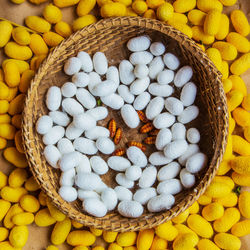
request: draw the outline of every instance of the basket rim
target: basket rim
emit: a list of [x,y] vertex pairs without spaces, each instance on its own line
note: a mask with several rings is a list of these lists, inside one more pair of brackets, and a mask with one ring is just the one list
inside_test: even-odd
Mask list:
[[[43,62],[39,68],[32,81],[25,101],[22,119],[22,133],[26,156],[30,168],[33,175],[40,187],[50,198],[53,204],[61,210],[60,203],[56,200],[52,196],[45,187],[42,179],[41,179],[37,168],[30,160],[33,154],[33,151],[28,142],[28,139],[33,131],[34,124],[28,118],[32,109],[33,103],[30,101],[35,94],[36,96],[35,86],[39,84],[46,73],[47,69],[52,65],[53,59],[58,57],[61,49],[66,46],[69,46],[75,43],[76,37],[85,33],[91,34],[91,32],[105,28],[109,28],[114,25],[118,25],[122,26],[135,24],[140,27],[146,27],[145,24],[151,25],[150,29],[157,31],[169,36],[174,40],[178,41],[176,38],[184,39],[186,48],[190,46],[196,49],[198,55],[202,56],[209,68],[216,77],[215,81],[220,88],[218,100],[220,104],[221,114],[221,119],[223,122],[219,124],[220,128],[216,142],[216,146],[213,152],[213,156],[208,167],[208,170],[201,179],[200,182],[193,191],[188,194],[180,203],[174,205],[174,209],[170,209],[159,214],[154,212],[155,218],[153,222],[149,221],[146,215],[135,219],[126,218],[126,225],[118,224],[114,222],[106,226],[104,218],[98,218],[82,213],[78,216],[72,215],[66,210],[61,211],[71,218],[82,223],[86,226],[91,226],[102,229],[122,232],[136,230],[151,228],[171,219],[182,212],[190,206],[204,193],[206,188],[211,182],[215,175],[222,160],[228,135],[228,114],[225,94],[222,87],[221,78],[221,74],[213,63],[195,42],[179,31],[170,26],[165,24],[161,21],[138,17],[116,17],[114,18],[103,19],[80,30],[71,35],[70,37],[64,40],[56,47],[53,50]],[[212,162],[216,163],[212,168],[211,165]],[[200,186],[202,182],[204,182],[204,186]],[[173,33],[176,37],[175,37],[169,34]],[[215,153],[219,151],[219,155]]]

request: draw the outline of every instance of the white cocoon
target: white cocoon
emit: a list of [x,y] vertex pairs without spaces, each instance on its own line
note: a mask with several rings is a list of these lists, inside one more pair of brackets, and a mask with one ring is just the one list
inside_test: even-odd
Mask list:
[[139,95],[145,91],[148,87],[150,83],[150,81],[149,77],[147,77],[140,79],[136,79],[130,86],[130,92],[134,95]]
[[203,153],[197,153],[188,158],[188,159],[186,163],[186,169],[191,173],[196,173],[198,172],[206,166],[207,162],[207,156]]
[[106,188],[106,190],[105,188],[101,194],[101,199],[109,211],[115,209],[116,206],[118,201],[116,192],[111,188]]
[[109,95],[108,96],[102,97],[101,96],[101,101],[106,105],[111,108],[117,110],[121,108],[124,104],[124,101],[122,97],[115,93]]
[[165,50],[165,47],[163,43],[159,42],[155,42],[151,44],[150,48],[150,52],[155,56],[159,56],[163,54],[164,54]]
[[72,143],[69,139],[65,138],[63,138],[59,140],[57,144],[57,147],[61,154],[64,154],[69,153],[74,151],[74,148]]
[[131,201],[123,200],[125,201],[121,201],[118,206],[118,212],[122,215],[126,217],[132,218],[136,218],[141,216],[143,212],[143,207],[139,202],[135,201]]
[[86,173],[80,172],[82,173],[77,173],[75,180],[75,184],[80,188],[84,190],[95,190],[101,186],[102,186],[102,181],[98,174],[92,173]]
[[83,130],[89,130],[95,127],[96,127],[96,120],[91,116],[86,113],[82,113],[82,114],[75,115],[73,118],[73,123],[75,127]]
[[95,144],[95,142],[89,139],[84,138],[80,137],[81,138],[76,138],[73,143],[74,149],[84,154],[90,155],[94,155],[96,154],[98,150]]
[[164,152],[155,152],[151,154],[149,158],[149,162],[153,165],[157,166],[162,165],[168,164],[168,163],[172,162],[172,159],[166,157],[163,153]]
[[164,63],[163,62],[162,57],[158,56],[156,57],[150,62],[149,67],[149,77],[152,79],[156,79],[157,75],[162,71],[163,71],[164,67]]
[[133,196],[132,192],[128,189],[122,186],[116,186],[114,189],[115,193],[116,192],[118,200],[132,200],[132,196]]
[[84,111],[84,110],[81,104],[74,99],[72,98],[65,98],[62,102],[62,107],[65,112],[71,116],[77,115],[83,113]]
[[151,97],[149,93],[148,92],[144,92],[142,93],[136,97],[134,101],[133,106],[135,109],[136,110],[142,110],[147,106],[150,101]]
[[75,96],[77,89],[75,84],[71,82],[66,82],[66,84],[65,82],[61,88],[62,95],[65,97],[71,97]]
[[151,212],[158,212],[170,209],[173,205],[175,203],[175,199],[173,195],[169,194],[162,194],[157,196],[156,196],[150,199],[147,205],[148,210]]
[[106,162],[99,156],[92,156],[90,159],[90,163],[93,170],[96,174],[102,175],[108,172],[108,166]]
[[180,178],[182,185],[186,188],[190,188],[194,186],[195,184],[195,175],[194,175],[189,172],[185,169],[185,168],[181,170],[180,174]]
[[84,131],[83,129],[77,128],[76,128],[73,123],[74,122],[70,123],[66,130],[66,134],[65,132],[66,137],[70,140],[73,140],[81,136],[81,135]]
[[121,115],[126,125],[130,128],[135,128],[139,125],[140,121],[138,114],[132,105],[128,104],[125,104],[121,109]]
[[87,198],[83,201],[82,206],[83,204],[83,210],[91,215],[95,216],[96,217],[102,217],[106,215],[107,211],[107,209],[104,203],[98,199],[94,198]]
[[181,169],[181,166],[176,162],[172,162],[160,168],[160,170],[158,172],[157,177],[158,181],[163,181],[174,178],[178,175]]
[[186,140],[181,139],[183,140],[177,140],[173,141],[166,145],[166,147],[164,149],[164,155],[169,158],[174,159],[175,159],[179,157],[184,154],[188,147]]
[[86,110],[86,114],[90,115],[91,116],[97,121],[102,120],[106,118],[108,114],[108,111],[106,107],[97,107],[92,109],[91,109],[87,111]]
[[98,150],[104,154],[110,154],[114,152],[115,148],[115,146],[112,140],[107,137],[99,137],[96,142],[96,146]]
[[135,192],[133,196],[133,200],[134,200],[142,204],[143,205],[145,205],[149,200],[157,195],[156,190],[155,188],[149,187],[150,188],[145,188],[139,189]]
[[166,53],[163,58],[163,60],[165,64],[168,68],[172,70],[176,70],[179,67],[180,63],[179,59],[173,54],[171,53]]
[[145,167],[147,164],[147,158],[146,156],[141,149],[135,146],[132,146],[128,148],[126,152],[127,154],[128,159],[135,165],[141,167]]
[[128,49],[133,52],[139,51],[143,51],[148,49],[150,45],[151,41],[150,43],[150,39],[149,37],[144,35],[144,36],[135,37],[129,40],[127,44]]
[[70,186],[61,186],[58,192],[59,194],[62,198],[64,200],[68,202],[72,202],[76,200],[77,198],[77,193],[76,189]]
[[132,64],[127,60],[122,60],[119,65],[119,72],[120,80],[123,84],[128,85],[132,83],[135,80],[135,76],[133,72],[134,68]]
[[53,121],[51,117],[47,115],[44,115],[40,117],[37,121],[36,126],[36,130],[39,134],[43,135],[49,132],[49,131],[52,127],[53,125]]
[[174,195],[179,193],[182,189],[182,187],[181,183],[179,179],[167,179],[167,180],[160,182],[157,187],[157,193],[160,194],[170,194]]
[[168,128],[165,128],[161,129],[158,133],[156,137],[155,145],[158,150],[163,150],[163,149],[167,144],[171,142],[172,138],[172,134],[170,130]]
[[72,78],[72,82],[76,85],[74,86],[81,87],[85,87],[89,84],[90,80],[90,78],[88,74],[83,72],[79,72],[75,74],[74,74]]
[[175,116],[167,112],[164,112],[160,114],[155,117],[153,121],[153,124],[155,128],[160,129],[164,128],[169,127],[173,124],[174,124],[175,120]]
[[151,83],[148,88],[149,93],[155,96],[167,97],[173,94],[174,92],[174,88],[172,86],[168,85],[161,85],[157,83]]
[[120,156],[112,156],[108,158],[108,161],[107,161],[110,168],[116,171],[125,171],[129,166],[130,168],[131,164],[128,159],[125,158]]
[[108,62],[106,57],[104,53],[100,52],[96,52],[93,57],[93,63],[94,69],[99,75],[103,75],[106,74],[108,67]]
[[70,119],[66,113],[59,111],[52,111],[48,113],[50,114],[49,115],[52,119],[54,123],[60,126],[66,127],[70,122]]
[[83,88],[78,88],[77,92],[76,93],[76,97],[79,102],[87,109],[93,109],[96,105],[96,99],[91,95],[89,91]]
[[73,57],[69,58],[66,62],[64,66],[64,72],[68,75],[73,75],[78,72],[80,71],[82,64],[80,59],[76,57]]
[[56,87],[58,86],[53,86],[51,87],[50,87],[47,93],[46,98],[46,105],[49,110],[52,111],[58,110],[61,104],[62,97],[60,88]]
[[125,175],[124,173],[118,173],[115,178],[116,182],[120,185],[126,188],[132,188],[134,185],[134,181],[129,180]]
[[61,173],[60,180],[60,185],[63,186],[72,186],[74,185],[75,177],[75,170],[76,169],[72,168],[66,171]]
[[44,135],[42,139],[44,144],[47,145],[55,144],[64,136],[65,130],[63,127],[59,126],[55,126],[53,127]]
[[133,65],[142,64],[148,64],[152,61],[153,57],[153,56],[150,52],[146,51],[138,51],[140,52],[135,52],[130,55],[129,60]]
[[79,164],[82,158],[82,157],[81,153],[74,151],[73,152],[67,153],[62,155],[61,159],[59,160],[59,164],[61,171],[66,171],[75,167]]
[[161,97],[156,97],[151,100],[146,108],[146,116],[149,120],[153,120],[155,117],[161,113],[164,107],[164,99]]
[[174,83],[176,87],[181,87],[185,84],[191,79],[193,75],[193,71],[191,67],[189,66],[184,66],[178,70],[176,74],[174,79]]
[[57,164],[58,160],[61,158],[61,154],[57,148],[53,145],[49,145],[44,148],[44,156],[46,160],[49,164],[51,166],[55,168],[59,168],[59,166]]
[[150,165],[144,169],[141,176],[139,180],[139,187],[142,188],[146,188],[150,187],[154,184],[156,180],[157,170],[155,166]]
[[79,58],[81,62],[81,69],[86,72],[91,72],[93,69],[93,65],[92,60],[90,56],[87,52],[81,51],[77,54],[77,58]]
[[100,137],[109,137],[110,133],[108,129],[104,127],[100,126],[97,126],[89,130],[85,131],[85,137],[87,137],[87,138],[92,140],[96,140]]

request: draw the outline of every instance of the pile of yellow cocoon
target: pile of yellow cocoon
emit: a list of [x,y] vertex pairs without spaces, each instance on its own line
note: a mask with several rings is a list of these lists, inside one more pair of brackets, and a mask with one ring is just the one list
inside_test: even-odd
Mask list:
[[[250,96],[241,75],[250,68],[250,44],[247,38],[250,30],[248,21],[244,13],[240,10],[233,10],[229,16],[222,13],[223,9],[236,4],[237,0],[176,0],[171,4],[163,0],[60,0],[28,0],[32,4],[39,4],[48,2],[40,16],[26,16],[25,21],[26,27],[17,25],[6,20],[0,21],[0,47],[8,58],[3,61],[0,70],[0,147],[6,160],[16,167],[8,176],[0,171],[0,250],[22,249],[27,242],[29,233],[28,226],[34,222],[39,227],[53,227],[50,240],[51,245],[47,246],[47,250],[55,250],[65,242],[76,250],[101,250],[105,249],[112,250],[160,250],[173,248],[174,250],[193,249],[205,250],[230,249],[240,249],[241,245],[240,237],[250,234],[250,191],[240,191],[241,186],[250,186]],[[22,110],[25,97],[31,81],[41,63],[50,51],[73,32],[98,21],[97,16],[104,18],[119,16],[141,16],[147,18],[158,19],[178,29],[197,42],[222,74],[224,90],[227,96],[229,115],[229,136],[225,154],[216,176],[204,194],[190,207],[173,219],[154,228],[137,232],[129,232],[121,233],[104,231],[91,227],[87,228],[75,221],[69,219],[57,209],[40,189],[28,169],[22,142],[21,130]],[[61,8],[70,7],[79,15],[71,24],[63,21]],[[102,238],[105,243],[101,245],[96,243],[96,238]],[[22,4],[26,0],[10,0],[16,4]],[[7,146],[9,141],[14,141],[13,146]],[[229,24],[232,24],[233,31],[229,32]]]

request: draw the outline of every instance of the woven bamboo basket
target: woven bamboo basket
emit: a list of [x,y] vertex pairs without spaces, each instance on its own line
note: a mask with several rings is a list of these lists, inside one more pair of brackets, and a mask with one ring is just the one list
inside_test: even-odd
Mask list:
[[[221,161],[226,146],[228,126],[228,119],[225,96],[221,82],[221,75],[214,65],[197,45],[185,35],[173,28],[156,20],[133,17],[119,17],[99,21],[98,23],[89,26],[75,33],[54,49],[40,67],[32,82],[26,99],[23,117],[23,139],[25,144],[26,154],[32,173],[44,192],[49,196],[54,204],[64,213],[71,218],[85,225],[115,231],[127,231],[151,228],[173,218],[193,204],[205,190],[212,180]],[[99,50],[105,53],[111,65],[117,65],[123,59],[128,57],[128,51],[125,46],[129,39],[141,34],[147,34],[155,41],[162,41],[166,46],[168,51],[172,51],[182,59],[182,64],[192,65],[194,72],[194,81],[198,87],[198,94],[196,102],[200,110],[200,115],[194,125],[200,129],[202,139],[200,145],[201,151],[208,155],[209,161],[207,168],[196,176],[196,186],[189,190],[185,190],[176,196],[176,204],[168,211],[157,213],[150,213],[145,210],[144,214],[138,218],[123,218],[117,211],[109,213],[104,218],[95,218],[84,213],[81,208],[81,201],[70,203],[66,202],[58,195],[60,171],[54,169],[47,164],[42,152],[44,147],[41,138],[36,132],[34,124],[40,116],[49,113],[44,102],[47,89],[53,85],[61,86],[65,82],[71,79],[63,73],[63,65],[68,58],[74,56],[80,51],[85,51],[92,55]],[[126,132],[122,143],[126,143],[130,138],[142,139],[136,130],[128,130],[122,122],[119,113],[111,111],[108,120],[112,116]],[[109,185],[114,186],[114,173],[110,172],[102,178]]]

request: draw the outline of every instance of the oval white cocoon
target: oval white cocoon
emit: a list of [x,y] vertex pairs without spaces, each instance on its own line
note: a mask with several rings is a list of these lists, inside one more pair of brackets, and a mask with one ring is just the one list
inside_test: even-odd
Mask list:
[[92,168],[94,172],[100,175],[102,175],[108,172],[108,166],[106,162],[99,156],[92,156],[90,159],[90,163]]
[[119,65],[119,72],[120,80],[123,84],[128,85],[132,83],[135,80],[135,76],[133,72],[134,68],[132,64],[127,60],[122,60]]
[[126,125],[130,128],[136,128],[139,124],[140,122],[138,114],[135,110],[133,106],[129,104],[125,104],[121,109],[121,115]]
[[89,91],[83,88],[78,88],[77,92],[76,93],[76,99],[87,109],[93,109],[96,105],[96,99],[91,95]]
[[128,49],[133,52],[139,51],[143,51],[148,49],[150,45],[151,41],[150,43],[150,38],[147,36],[138,36],[140,37],[135,37],[130,39],[127,44]]
[[194,175],[189,172],[185,169],[185,168],[181,170],[180,174],[180,178],[182,185],[186,188],[190,188],[194,186],[195,184],[195,175]]
[[114,152],[115,148],[115,146],[113,142],[110,138],[106,137],[99,137],[96,142],[96,146],[98,150],[104,154],[110,154]]
[[115,209],[116,206],[118,201],[116,193],[112,188],[107,188],[105,189],[104,189],[101,195],[101,199],[106,206],[109,211]]
[[57,164],[58,160],[61,158],[61,154],[59,150],[53,145],[49,145],[44,148],[44,156],[49,165],[55,168],[59,168],[59,166]]
[[133,106],[135,109],[136,110],[142,110],[147,106],[150,101],[151,97],[149,93],[148,92],[144,92],[142,93],[136,97],[134,101]]
[[124,100],[120,96],[115,93],[112,94],[104,97],[101,97],[101,101],[106,105],[111,108],[117,110],[121,108],[124,104]]
[[46,105],[49,110],[52,111],[58,110],[61,104],[62,97],[60,88],[56,87],[58,86],[53,86],[48,89],[46,97]]
[[42,116],[37,120],[36,125],[36,130],[39,134],[43,135],[49,132],[49,131],[52,127],[53,125],[53,121],[51,117],[47,115],[44,115]]
[[193,75],[193,71],[191,67],[189,66],[184,66],[178,70],[176,74],[174,79],[174,83],[176,87],[181,87],[185,84],[191,79]]
[[122,215],[126,217],[132,218],[136,218],[141,216],[143,212],[143,207],[139,202],[135,201],[131,201],[123,200],[125,201],[121,201],[118,206],[118,212]]
[[76,57],[72,57],[68,59],[64,65],[64,72],[68,75],[73,75],[78,72],[80,71],[82,64],[80,59]]
[[197,153],[188,158],[188,159],[186,163],[186,169],[191,173],[196,173],[198,172],[206,166],[208,160],[206,155],[203,153]]
[[188,147],[186,140],[181,139],[183,140],[177,140],[173,141],[166,145],[166,147],[164,149],[164,155],[169,158],[175,159],[179,157],[184,154]]
[[44,134],[42,139],[44,144],[46,145],[55,144],[64,136],[65,130],[63,127],[59,126],[55,126],[53,127],[45,134],[45,136]]
[[170,209],[174,204],[175,203],[175,199],[173,195],[169,194],[162,194],[157,196],[156,196],[150,199],[147,205],[148,210],[151,212],[158,212]]
[[141,176],[139,180],[139,187],[142,188],[146,188],[150,187],[154,184],[156,180],[157,170],[155,166],[150,165],[144,169]]
[[115,193],[116,192],[118,200],[132,200],[132,196],[133,196],[132,192],[128,189],[122,186],[116,186],[114,189]]
[[160,168],[160,170],[158,172],[157,177],[158,181],[166,181],[164,180],[175,178],[179,173],[181,169],[181,166],[176,162],[172,162]]
[[161,97],[156,97],[152,99],[149,103],[146,109],[146,117],[150,120],[152,120],[158,115],[162,112],[164,105],[164,99]]
[[168,128],[165,128],[161,129],[158,133],[156,137],[155,145],[158,150],[163,150],[163,149],[167,144],[171,142],[172,138],[172,134],[170,130]]
[[131,146],[127,149],[126,153],[129,160],[135,165],[141,167],[145,167],[147,164],[147,158],[146,156],[141,149],[135,146]]
[[78,51],[77,58],[79,58],[81,62],[81,69],[86,72],[90,72],[93,71],[93,64],[92,60],[90,56],[87,52],[83,51],[80,51],[79,53]]
[[81,104],[74,99],[72,98],[65,98],[62,102],[62,107],[65,112],[71,116],[77,115],[83,113],[84,111],[84,110]]
[[77,193],[76,189],[70,186],[61,186],[58,192],[59,194],[62,198],[64,200],[68,202],[72,202],[76,200],[77,198]]
[[167,112],[163,112],[165,113],[162,113],[156,116],[153,121],[153,126],[154,124],[155,128],[160,129],[170,127],[175,121],[175,116]]
[[81,138],[76,138],[73,143],[74,149],[84,154],[90,155],[94,155],[96,154],[98,150],[95,144],[95,142],[89,139],[80,137]]
[[50,114],[49,115],[52,119],[54,123],[60,126],[63,126],[64,127],[68,125],[70,121],[70,119],[66,113],[59,111],[52,111],[48,113]]
[[144,205],[152,198],[156,196],[157,196],[156,189],[151,187],[147,188],[137,189],[133,196],[133,200],[134,200],[142,204],[143,205]]
[[110,168],[116,171],[125,171],[129,166],[130,168],[131,164],[128,159],[125,158],[120,156],[113,156],[109,157],[107,162]]
[[92,140],[96,140],[100,137],[109,137],[110,133],[108,129],[104,127],[100,126],[97,126],[89,130],[85,131],[85,137],[87,137],[87,138]]
[[166,157],[163,153],[164,152],[155,152],[151,154],[149,158],[149,162],[153,165],[157,166],[162,165],[168,164],[168,163],[172,162],[172,159]]
[[100,52],[96,52],[93,57],[93,63],[94,69],[99,75],[103,75],[106,74],[108,67],[108,62],[106,57],[104,53]]
[[181,183],[179,179],[167,179],[167,180],[160,182],[157,187],[157,193],[160,194],[170,194],[174,195],[180,193],[182,189],[182,187]]
[[102,217],[106,215],[107,211],[107,209],[105,205],[101,200],[94,198],[87,198],[83,201],[82,206],[83,204],[83,210],[89,214],[94,216],[97,217]]

